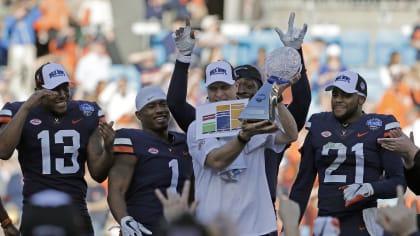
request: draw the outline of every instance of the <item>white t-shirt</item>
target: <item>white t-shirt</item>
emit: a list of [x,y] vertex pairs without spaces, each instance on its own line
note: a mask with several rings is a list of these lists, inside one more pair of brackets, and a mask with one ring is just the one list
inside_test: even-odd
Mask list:
[[210,223],[214,218],[220,214],[224,215],[230,218],[233,222],[239,235],[244,236],[253,236],[266,234],[277,230],[276,218],[269,191],[265,170],[264,149],[269,148],[277,152],[282,151],[286,145],[279,145],[274,143],[275,139],[275,134],[264,134],[254,136],[246,145],[238,158],[243,158],[246,168],[238,177],[238,181],[234,182],[229,182],[222,179],[217,170],[204,166],[206,156],[210,151],[223,145],[235,137],[211,138],[196,140],[196,123],[195,121],[188,127],[187,138],[189,150],[193,160],[194,173],[195,177],[195,200],[199,201],[197,212],[198,219],[204,223]]

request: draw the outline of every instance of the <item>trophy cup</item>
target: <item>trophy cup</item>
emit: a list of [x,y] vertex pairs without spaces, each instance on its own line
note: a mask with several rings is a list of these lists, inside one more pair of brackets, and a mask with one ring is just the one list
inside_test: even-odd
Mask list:
[[273,85],[276,83],[280,84],[285,83],[289,83],[294,78],[296,74],[300,73],[302,67],[300,55],[296,49],[289,47],[282,47],[272,51],[266,58],[266,71],[269,77],[263,85],[250,100],[247,105],[241,113],[238,119],[240,120],[244,119],[253,120],[267,120],[274,121],[277,104],[278,90],[277,86]]

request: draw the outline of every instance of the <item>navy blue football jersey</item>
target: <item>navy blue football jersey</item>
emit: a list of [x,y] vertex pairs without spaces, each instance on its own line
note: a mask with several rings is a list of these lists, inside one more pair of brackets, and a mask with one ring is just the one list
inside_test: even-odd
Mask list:
[[166,196],[166,189],[170,188],[180,193],[186,180],[191,178],[193,174],[192,159],[189,154],[185,135],[177,132],[169,132],[172,142],[168,144],[158,137],[154,135],[138,129],[117,129],[114,145],[114,151],[115,155],[122,154],[136,155],[137,161],[135,171],[128,189],[126,193],[126,202],[129,215],[143,224],[152,231],[156,230],[163,215],[163,210],[162,205],[159,200],[155,195],[154,190],[159,188]]
[[[22,170],[24,183],[23,190],[24,204],[26,204],[30,196],[35,193],[47,189],[53,189],[65,192],[72,196],[74,202],[80,209],[82,215],[88,215],[85,201],[87,186],[84,179],[85,169],[85,165],[87,158],[87,146],[89,138],[93,132],[98,126],[100,119],[104,119],[103,112],[96,103],[84,101],[68,101],[68,109],[65,114],[61,116],[57,116],[40,106],[31,110],[28,115],[24,124],[20,142],[17,147],[19,162]],[[8,123],[17,112],[23,103],[21,102],[16,102],[12,103],[7,103],[0,112],[0,123]]]
[[[396,185],[405,185],[403,165],[401,158],[397,153],[388,151],[380,147],[377,143],[377,139],[386,136],[388,131],[400,127],[393,115],[364,114],[356,121],[345,127],[336,120],[330,111],[312,115],[307,124],[308,133],[301,149],[301,160],[298,175],[291,189],[290,198],[299,203],[302,215],[306,208],[310,193],[317,174],[319,183],[318,196],[319,216],[334,216],[338,217],[376,205],[377,198],[391,198],[396,197]],[[347,208],[346,209],[342,191],[339,187],[355,183],[371,183],[375,194]]]

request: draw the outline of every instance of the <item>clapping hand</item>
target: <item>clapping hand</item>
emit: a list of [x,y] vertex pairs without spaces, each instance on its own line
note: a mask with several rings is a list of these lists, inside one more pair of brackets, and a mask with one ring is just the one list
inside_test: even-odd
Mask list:
[[302,29],[294,28],[294,23],[295,13],[293,12],[289,14],[288,29],[286,33],[285,33],[277,27],[275,29],[280,38],[280,39],[284,45],[284,46],[291,47],[297,49],[301,48],[301,46],[303,42],[304,37],[307,31],[307,25],[306,23],[304,24]]

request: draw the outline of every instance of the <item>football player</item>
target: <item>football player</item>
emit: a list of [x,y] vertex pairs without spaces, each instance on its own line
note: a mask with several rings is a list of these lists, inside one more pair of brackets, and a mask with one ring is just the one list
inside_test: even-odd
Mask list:
[[[301,218],[306,208],[306,206],[317,174],[319,184],[318,197],[318,217],[335,217],[339,219],[341,235],[382,235],[382,230],[375,220],[375,212],[378,198],[388,199],[396,197],[396,189],[397,185],[405,186],[403,165],[399,154],[384,149],[377,143],[377,139],[386,136],[389,131],[400,127],[393,115],[369,114],[364,113],[362,109],[367,97],[367,83],[358,73],[351,71],[345,71],[338,74],[333,83],[325,88],[332,91],[331,106],[333,112],[324,112],[312,115],[307,123],[308,132],[301,150],[301,159],[299,171],[290,193],[290,198],[300,204]],[[313,232],[317,235],[323,235],[322,232]]]
[[166,101],[166,96],[160,87],[149,86],[141,89],[136,98],[136,117],[141,121],[142,129],[117,129],[114,146],[115,164],[110,170],[108,184],[109,188],[108,201],[113,216],[120,224],[122,236],[130,236],[146,234],[156,235],[163,217],[163,206],[155,194],[155,188],[163,192],[168,188],[173,192],[181,193],[185,181],[190,179],[193,173],[192,160],[188,152],[185,134],[168,131],[170,114]]
[[[112,153],[112,147],[115,134],[111,123],[106,123],[102,109],[94,102],[70,100],[69,87],[69,78],[65,70],[60,64],[52,63],[46,63],[35,72],[35,81],[36,85],[35,92],[24,102],[17,102],[7,103],[0,112],[0,124],[2,124],[0,134],[0,158],[7,161],[12,155],[14,150],[18,150],[18,158],[23,174],[23,200],[22,229],[27,222],[25,211],[29,198],[36,193],[49,188],[69,194],[72,198],[72,202],[78,206],[80,216],[83,220],[83,235],[93,235],[92,224],[87,210],[85,198],[87,187],[84,177],[86,163],[92,177],[98,182],[104,181],[113,162]],[[26,235],[24,231],[21,235]]]

